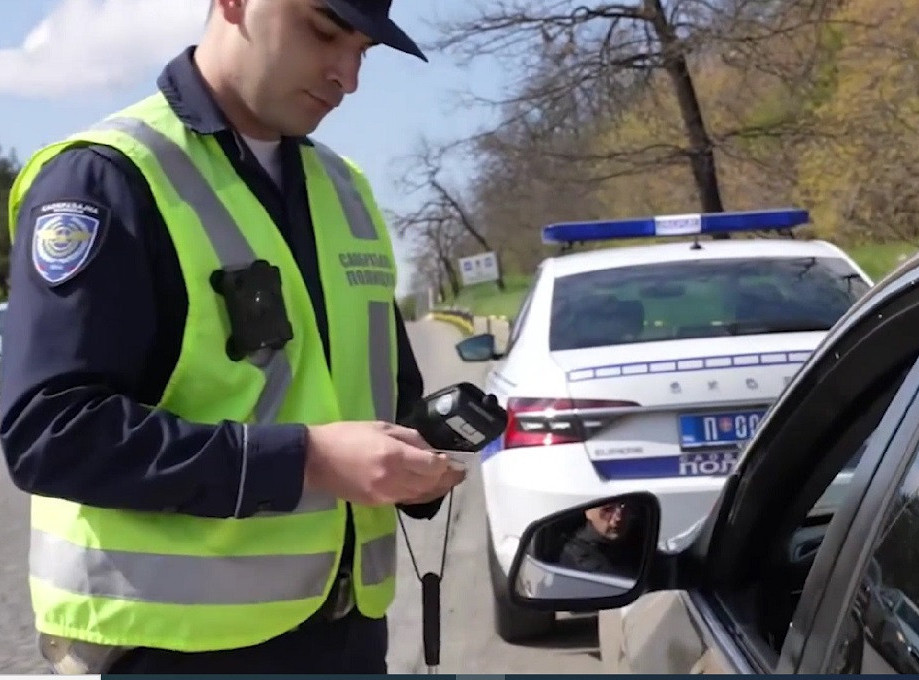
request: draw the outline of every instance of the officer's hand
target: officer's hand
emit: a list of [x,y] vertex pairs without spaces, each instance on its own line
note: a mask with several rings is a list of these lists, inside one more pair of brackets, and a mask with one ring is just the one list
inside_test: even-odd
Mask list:
[[466,477],[466,471],[449,468],[441,475],[435,488],[429,493],[416,497],[402,500],[401,503],[406,505],[425,504],[441,498],[447,495],[451,489],[463,482]]
[[[418,496],[398,500],[403,504],[423,504],[444,497],[451,489],[464,481],[467,473],[463,470],[456,470],[448,466],[443,472],[433,488],[428,492]],[[407,443],[428,450],[432,449],[416,430],[402,427],[392,429],[391,435]]]
[[419,434],[414,430],[389,423],[377,422],[341,422],[310,427],[307,445],[307,458],[304,489],[325,491],[345,500],[368,505],[396,504],[408,498],[423,497],[436,492],[442,486],[444,473],[449,471],[447,456],[435,454]]

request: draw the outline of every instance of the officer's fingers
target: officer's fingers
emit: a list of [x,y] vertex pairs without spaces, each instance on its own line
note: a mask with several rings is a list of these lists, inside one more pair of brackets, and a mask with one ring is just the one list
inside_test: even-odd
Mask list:
[[403,502],[407,499],[418,499],[430,496],[435,497],[444,493],[438,490],[440,477],[432,477],[420,474],[404,469],[400,474],[394,476],[387,485],[386,494],[391,498],[391,502]]
[[386,434],[406,444],[419,449],[431,450],[432,448],[424,439],[417,430],[410,428],[393,424],[389,424],[386,428]]
[[465,480],[466,475],[465,471],[457,470],[450,468],[443,473],[438,479],[435,484],[434,489],[439,495],[445,495],[453,488]]
[[448,469],[449,462],[446,455],[414,447],[406,444],[401,450],[401,466],[406,472],[425,478],[428,484],[437,479]]
[[428,483],[424,489],[406,495],[401,502],[411,503],[426,503],[443,497],[450,493],[451,490],[460,483],[465,480],[466,474],[465,470],[456,470],[451,468],[444,472],[433,484]]
[[448,468],[446,472],[442,475],[441,482],[442,485],[449,489],[461,483],[465,480],[467,474],[465,469]]
[[458,470],[449,466],[436,480],[430,481],[429,488],[425,491],[430,495],[441,496],[445,495],[453,488],[465,480],[466,476],[465,470]]
[[374,478],[370,483],[369,492],[373,498],[374,503],[392,504],[408,497],[413,497],[427,490],[430,486],[430,480],[420,475],[401,469],[390,469],[389,471]]

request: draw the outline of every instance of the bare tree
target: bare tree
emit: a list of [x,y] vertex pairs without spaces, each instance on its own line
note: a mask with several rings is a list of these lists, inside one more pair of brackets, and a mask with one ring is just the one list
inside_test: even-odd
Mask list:
[[[437,211],[434,203],[426,202],[416,210],[405,214],[392,214],[390,220],[400,237],[410,239],[415,245],[412,255],[417,271],[436,272],[436,285],[443,295],[445,276],[453,294],[458,294],[460,287],[459,277],[453,262],[458,244],[463,235],[462,229],[451,216]],[[432,269],[430,263],[436,264],[436,268]]]
[[467,61],[483,55],[497,55],[520,70],[524,85],[512,88],[511,97],[489,103],[509,107],[516,115],[504,117],[504,124],[538,121],[542,139],[555,139],[558,132],[589,139],[597,122],[613,120],[623,112],[625,102],[661,73],[668,81],[678,108],[682,129],[682,140],[655,140],[633,146],[598,149],[589,143],[563,149],[541,148],[542,155],[587,161],[599,169],[595,179],[645,171],[649,168],[689,163],[702,211],[717,212],[724,210],[715,155],[717,145],[734,139],[777,134],[778,129],[791,129],[800,124],[800,111],[789,110],[785,116],[768,123],[742,124],[717,136],[710,129],[692,73],[692,62],[726,50],[736,59],[756,54],[755,46],[781,35],[791,34],[821,23],[838,0],[627,0],[616,2],[574,2],[570,0],[493,0],[475,10],[472,17],[443,23],[442,36],[430,49],[450,51]]
[[501,252],[491,244],[486,231],[478,222],[475,212],[460,190],[451,187],[444,176],[447,150],[438,148],[425,139],[420,139],[418,151],[403,161],[412,169],[402,177],[401,184],[408,195],[424,194],[425,198],[419,207],[410,213],[394,216],[397,231],[402,235],[420,237],[424,242],[438,244],[435,249],[445,271],[448,275],[455,293],[458,289],[458,279],[451,260],[464,240],[470,240],[484,251],[495,251],[499,267],[498,288],[503,291],[505,287],[501,264]]
[[[492,241],[500,251],[507,270],[530,271],[547,254],[539,231],[547,224],[560,221],[598,219],[605,216],[603,208],[597,204],[597,187],[583,178],[589,171],[589,164],[575,158],[569,159],[541,154],[539,142],[526,139],[527,132],[522,124],[515,124],[479,138],[474,146],[477,174],[470,179],[470,192],[475,198],[475,213]],[[561,154],[567,142],[574,146],[576,142],[560,134],[551,143]]]
[[[415,241],[410,259],[414,272],[412,289],[417,292],[425,291],[430,287],[437,291],[437,302],[443,302],[447,296],[446,285],[455,280],[450,277],[449,271],[443,267],[444,255],[439,252],[439,242],[435,239]],[[452,292],[457,293],[450,283]]]

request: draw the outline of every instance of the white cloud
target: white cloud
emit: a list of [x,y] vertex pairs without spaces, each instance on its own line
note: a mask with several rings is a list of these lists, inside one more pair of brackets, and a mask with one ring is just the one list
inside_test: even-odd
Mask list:
[[199,40],[208,11],[206,0],[62,0],[24,39],[19,47],[0,49],[0,93],[39,98],[52,98],[132,86],[152,68],[160,66],[184,47]]

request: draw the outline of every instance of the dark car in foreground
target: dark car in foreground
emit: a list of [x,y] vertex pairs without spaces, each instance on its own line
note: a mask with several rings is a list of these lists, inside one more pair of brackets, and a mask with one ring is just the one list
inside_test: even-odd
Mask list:
[[919,258],[913,258],[875,285],[834,326],[769,410],[754,438],[750,440],[711,513],[681,536],[660,540],[660,506],[654,494],[639,492],[592,501],[537,520],[527,528],[509,573],[508,588],[516,604],[538,610],[565,612],[600,611],[602,644],[612,648],[612,664],[618,672],[645,673],[722,672],[752,674],[793,673],[919,673],[919,347]]

